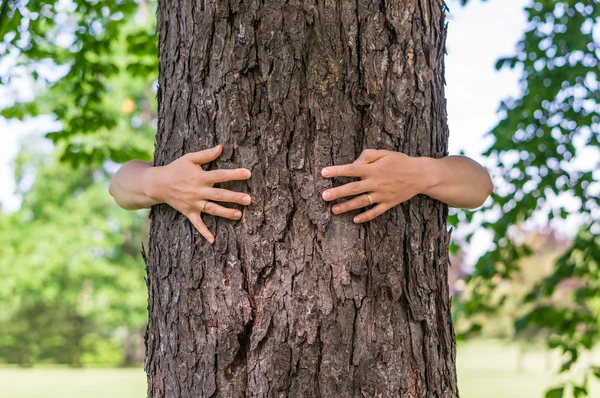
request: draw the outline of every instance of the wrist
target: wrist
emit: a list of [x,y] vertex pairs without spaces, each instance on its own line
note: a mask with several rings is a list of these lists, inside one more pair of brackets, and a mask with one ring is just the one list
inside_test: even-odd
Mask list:
[[157,204],[165,202],[164,201],[160,192],[160,167],[151,166],[145,169],[142,174],[141,179],[143,192],[146,197],[152,202],[152,205]]
[[430,196],[430,191],[437,186],[442,182],[441,170],[439,166],[439,159],[428,157],[421,157],[415,158],[420,163],[417,165],[419,172],[419,179],[422,183],[419,193]]

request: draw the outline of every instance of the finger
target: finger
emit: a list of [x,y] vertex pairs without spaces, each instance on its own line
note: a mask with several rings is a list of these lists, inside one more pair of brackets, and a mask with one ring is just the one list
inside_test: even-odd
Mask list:
[[328,201],[347,196],[356,195],[372,190],[373,187],[371,183],[366,181],[356,181],[334,188],[324,191],[322,196],[324,200]]
[[198,213],[192,213],[187,216],[199,233],[207,239],[211,244],[214,243],[214,237],[201,218],[199,211]]
[[201,165],[202,164],[210,162],[218,158],[223,150],[222,145],[218,145],[212,148],[196,152],[191,152],[185,155],[187,157],[193,162]]
[[[365,194],[349,200],[345,202],[337,204],[332,207],[332,212],[335,214],[341,214],[353,210],[361,208],[368,206],[372,204],[369,200],[367,195]],[[374,204],[377,202],[376,198],[376,194],[370,194]]]
[[244,205],[248,205],[251,203],[251,199],[250,195],[244,193],[236,192],[224,189],[216,188],[209,188],[202,191],[202,196],[206,199],[222,202],[227,202],[236,203]]
[[242,213],[240,210],[227,208],[219,205],[213,202],[207,202],[204,208],[203,212],[218,217],[222,217],[234,220],[238,220],[242,217]]
[[390,208],[386,204],[380,203],[378,205],[355,217],[354,217],[353,221],[356,223],[363,223],[372,220],[382,214]]
[[368,166],[360,164],[346,164],[348,165],[333,166],[327,167],[322,170],[322,176],[327,178],[338,177],[361,177],[366,175],[368,171]]
[[219,183],[223,182],[241,180],[245,180],[251,177],[251,173],[249,169],[240,168],[238,169],[221,169],[207,172],[207,178],[208,182],[213,183]]
[[362,152],[358,158],[354,161],[354,164],[366,164],[371,163],[385,156],[387,151],[383,150],[366,149]]

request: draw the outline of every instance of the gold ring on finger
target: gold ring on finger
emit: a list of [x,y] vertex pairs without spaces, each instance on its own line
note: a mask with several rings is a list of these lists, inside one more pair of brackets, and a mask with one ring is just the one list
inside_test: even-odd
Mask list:
[[367,197],[369,201],[369,204],[372,205],[374,203],[373,200],[372,196],[369,194],[367,194]]
[[201,210],[200,208],[200,213],[203,213],[206,205],[208,202],[209,201],[205,202],[202,204]]

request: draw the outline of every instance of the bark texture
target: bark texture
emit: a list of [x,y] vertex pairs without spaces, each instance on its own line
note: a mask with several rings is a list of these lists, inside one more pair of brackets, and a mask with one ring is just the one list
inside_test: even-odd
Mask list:
[[[445,156],[448,136],[443,82],[445,42],[444,4],[442,0],[243,0],[175,0],[158,2],[158,27],[160,60],[159,119],[155,158],[158,165],[166,164],[185,153],[224,143],[223,155],[211,168],[247,167],[254,173],[250,181],[222,184],[226,188],[248,192],[255,199],[238,222],[203,216],[217,240],[211,247],[184,217],[167,206],[154,207],[147,261],[150,321],[147,332],[146,369],[151,397],[456,397],[455,346],[447,282],[449,232],[446,227],[447,206],[420,195],[362,227],[354,224],[351,215],[333,216],[320,194],[333,183],[319,175],[323,166],[350,163],[366,148],[397,150],[413,156]],[[350,180],[336,179],[337,186]]]

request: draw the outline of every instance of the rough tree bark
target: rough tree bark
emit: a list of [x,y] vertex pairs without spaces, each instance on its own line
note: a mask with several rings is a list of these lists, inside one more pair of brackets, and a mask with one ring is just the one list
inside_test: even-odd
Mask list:
[[[227,0],[178,0],[158,2],[158,27],[160,64],[159,119],[155,158],[158,165],[166,164],[185,153],[224,143],[224,153],[212,168],[247,167],[254,173],[250,181],[224,184],[227,188],[249,192],[255,200],[239,222],[203,216],[216,236],[215,245],[209,245],[183,216],[167,206],[154,207],[147,261],[150,321],[147,332],[146,364],[151,397],[456,397],[455,346],[447,282],[449,232],[446,227],[447,206],[420,195],[366,225],[353,225],[352,214],[334,217],[320,195],[332,183],[319,175],[326,165],[351,163],[365,147],[394,150],[415,156],[445,156],[448,136],[443,82],[445,42],[444,4],[442,0]],[[349,181],[337,178],[335,186]]]

